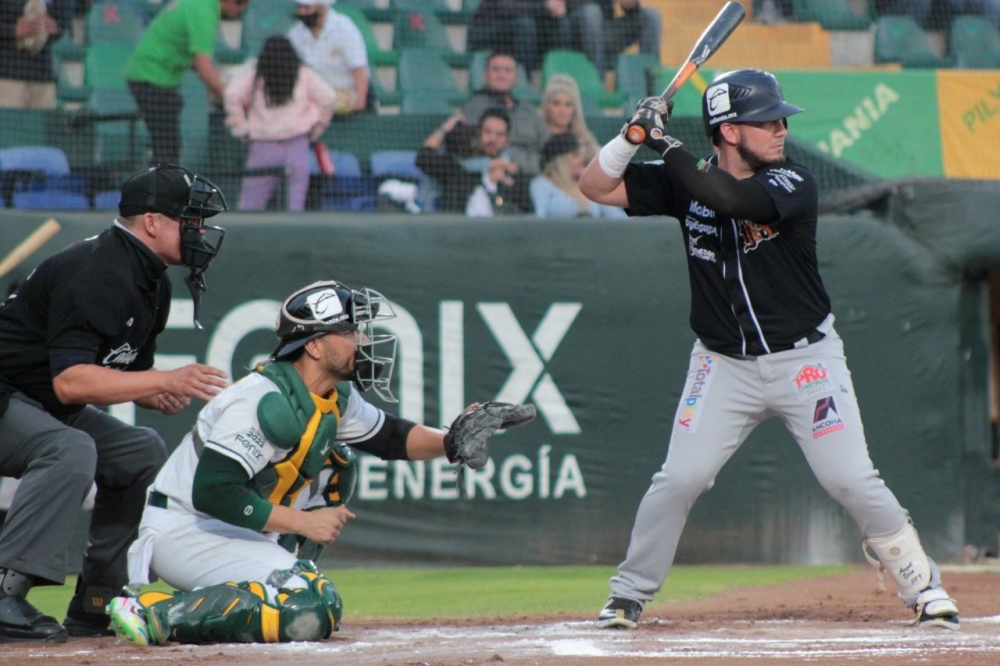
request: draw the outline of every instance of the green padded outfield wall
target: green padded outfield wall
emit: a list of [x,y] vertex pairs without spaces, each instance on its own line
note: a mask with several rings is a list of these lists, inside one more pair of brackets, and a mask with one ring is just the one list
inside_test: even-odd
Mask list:
[[[541,413],[537,422],[498,437],[491,466],[471,475],[470,500],[459,499],[453,468],[437,463],[384,463],[363,455],[354,509],[359,517],[324,557],[344,562],[444,562],[490,564],[617,563],[624,554],[636,505],[663,459],[693,337],[687,325],[689,299],[683,245],[675,222],[664,218],[618,222],[512,219],[494,222],[441,217],[228,214],[215,219],[228,229],[223,250],[208,273],[202,332],[192,328],[187,293],[176,268],[173,316],[159,348],[163,366],[197,359],[240,374],[274,345],[271,328],[280,298],[310,281],[329,277],[381,290],[398,308],[390,329],[400,337],[399,364],[394,380],[399,414],[435,425],[447,423],[466,402],[489,399],[533,402]],[[997,469],[990,466],[986,371],[988,359],[983,270],[1000,268],[1000,219],[997,193],[978,184],[935,182],[870,188],[842,201],[820,222],[819,255],[862,405],[872,456],[888,484],[911,511],[931,554],[947,559],[967,544],[995,544],[1000,504]],[[818,487],[788,434],[773,420],[757,430],[694,508],[677,557],[684,562],[839,562],[860,560],[860,536],[850,518]],[[111,219],[99,214],[59,214],[64,231],[4,281],[21,278],[42,255],[101,230]],[[168,417],[116,407],[116,413],[159,429],[173,448],[193,422],[194,412]],[[46,216],[5,211],[0,216],[0,247],[11,248]],[[866,202],[884,215],[842,212]]]

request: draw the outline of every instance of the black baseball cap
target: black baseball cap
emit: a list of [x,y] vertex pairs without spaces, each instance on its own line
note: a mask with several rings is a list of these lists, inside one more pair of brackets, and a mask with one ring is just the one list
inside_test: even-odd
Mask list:
[[543,169],[553,160],[564,154],[575,152],[579,147],[579,140],[573,133],[562,133],[553,135],[546,141],[541,150],[540,157],[540,164]]
[[157,212],[176,218],[200,219],[210,217],[228,209],[224,198],[219,188],[206,179],[178,165],[157,165],[131,176],[122,186],[118,214],[128,217],[149,212]]

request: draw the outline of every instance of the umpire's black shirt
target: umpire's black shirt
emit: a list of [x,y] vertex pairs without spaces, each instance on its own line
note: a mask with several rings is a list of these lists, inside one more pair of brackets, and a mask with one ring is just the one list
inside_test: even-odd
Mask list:
[[816,249],[818,190],[813,175],[801,165],[788,161],[758,169],[751,179],[763,187],[773,200],[781,219],[767,224],[729,217],[717,211],[710,200],[697,200],[675,179],[670,178],[663,163],[630,164],[624,175],[630,216],[667,215],[679,219],[684,238],[691,286],[691,328],[708,348],[727,355],[757,355],[790,349],[796,342],[813,333],[831,312],[830,301],[818,272]]
[[53,377],[75,364],[94,364],[118,370],[144,370],[153,367],[156,337],[165,327],[171,301],[171,286],[166,274],[167,265],[117,221],[115,225],[96,236],[74,244],[43,261],[17,290],[0,308],[0,382],[42,403],[45,409],[57,417],[63,417],[82,409],[84,405],[62,405],[53,391]]

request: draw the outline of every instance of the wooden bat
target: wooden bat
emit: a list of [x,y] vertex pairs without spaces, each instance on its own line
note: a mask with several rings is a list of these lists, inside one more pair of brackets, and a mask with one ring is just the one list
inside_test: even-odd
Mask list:
[[50,218],[41,225],[5,256],[0,262],[0,277],[3,277],[38,250],[43,245],[60,231],[61,227],[54,218]]
[[[677,72],[661,96],[665,101],[671,99],[697,69],[720,48],[745,17],[746,11],[741,3],[729,0],[707,27],[695,44],[687,60]],[[629,142],[636,145],[642,144],[646,137],[644,127],[634,124],[627,129],[626,138]]]

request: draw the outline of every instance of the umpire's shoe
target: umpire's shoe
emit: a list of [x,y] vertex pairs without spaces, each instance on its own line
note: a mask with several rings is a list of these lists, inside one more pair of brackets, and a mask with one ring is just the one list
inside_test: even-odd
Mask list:
[[67,636],[65,629],[52,617],[43,614],[26,600],[26,595],[34,583],[34,577],[10,569],[0,568],[0,643],[11,642],[37,642],[60,643],[66,642]]
[[598,628],[614,628],[631,629],[636,627],[643,607],[639,601],[622,597],[611,597],[599,614],[598,623]]
[[102,637],[115,635],[114,631],[109,625],[109,618],[106,613],[106,606],[115,596],[114,588],[100,586],[88,585],[81,576],[77,582],[76,589],[68,607],[64,625],[68,635],[76,637]]

